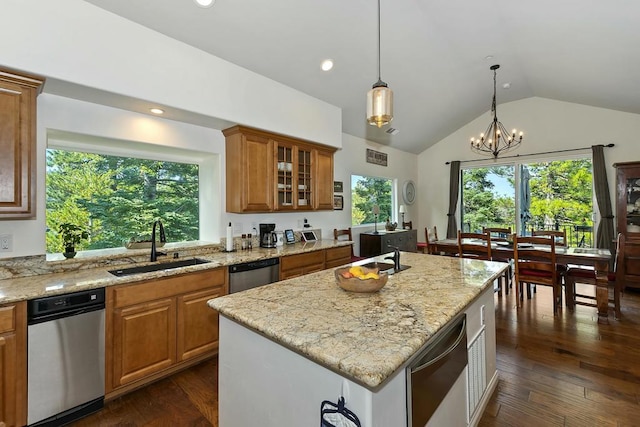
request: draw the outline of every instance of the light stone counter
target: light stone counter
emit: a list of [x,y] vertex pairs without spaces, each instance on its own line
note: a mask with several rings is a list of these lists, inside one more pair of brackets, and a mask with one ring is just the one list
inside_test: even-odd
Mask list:
[[412,267],[390,276],[386,285],[380,292],[367,294],[345,292],[336,285],[333,269],[315,273],[211,300],[207,303],[226,317],[268,338],[341,375],[373,390],[380,387],[412,357],[436,332],[464,309],[502,274],[507,264],[402,252],[401,263]]
[[[139,262],[140,258],[147,260],[149,250],[140,250],[132,251],[132,257],[120,257],[100,256],[89,259],[74,259],[62,261],[45,261],[43,257],[28,257],[28,259],[12,259],[0,261],[0,278],[8,276],[0,281],[0,304],[89,289],[149,280],[240,263],[326,249],[352,244],[346,241],[322,240],[316,242],[298,243],[271,249],[255,248],[249,251],[240,251],[228,253],[219,251],[212,245],[204,245],[199,248],[189,248],[189,256],[180,256],[181,260],[195,257],[211,261],[205,264],[120,277],[109,274],[108,270],[155,263]],[[168,246],[161,249],[171,255],[176,249]],[[173,261],[170,256],[158,258],[160,263]],[[178,246],[181,254],[187,250],[184,246]],[[60,271],[52,273],[42,274],[48,271]]]

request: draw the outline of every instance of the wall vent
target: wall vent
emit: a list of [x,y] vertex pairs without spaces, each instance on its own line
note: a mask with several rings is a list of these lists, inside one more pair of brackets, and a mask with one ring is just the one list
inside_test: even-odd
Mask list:
[[397,135],[399,132],[399,130],[391,127],[386,130],[386,133],[393,135]]

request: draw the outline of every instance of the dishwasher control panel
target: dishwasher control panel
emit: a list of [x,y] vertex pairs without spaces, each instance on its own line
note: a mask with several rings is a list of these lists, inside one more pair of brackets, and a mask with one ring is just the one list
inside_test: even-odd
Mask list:
[[104,307],[105,299],[105,292],[104,288],[90,290],[34,299],[28,301],[28,319],[32,320],[40,317],[54,314],[58,312],[85,308],[97,306],[98,307]]

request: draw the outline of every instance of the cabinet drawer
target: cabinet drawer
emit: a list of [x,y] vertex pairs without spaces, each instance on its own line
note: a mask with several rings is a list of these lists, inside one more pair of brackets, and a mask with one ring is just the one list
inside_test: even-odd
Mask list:
[[326,251],[326,262],[345,259],[351,259],[351,245],[334,248],[328,249]]
[[10,332],[15,330],[15,306],[10,306],[0,307],[0,333]]
[[205,289],[218,285],[224,285],[226,281],[226,268],[223,267],[196,273],[188,273],[183,275],[161,279],[155,279],[137,284],[129,285],[124,285],[114,290],[114,308],[123,307],[163,298],[166,298],[186,293]]
[[324,264],[325,251],[316,251],[312,252],[293,255],[282,257],[280,265],[281,267],[281,271],[285,272],[289,270],[299,269],[303,269],[305,267],[321,264]]

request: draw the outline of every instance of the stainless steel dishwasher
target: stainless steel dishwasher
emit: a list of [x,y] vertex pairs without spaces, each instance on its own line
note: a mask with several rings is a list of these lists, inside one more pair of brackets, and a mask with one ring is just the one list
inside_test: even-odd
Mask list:
[[[466,324],[466,314],[462,314],[449,326],[435,337],[433,341],[412,361],[407,369],[407,414],[409,427],[424,427],[443,401],[463,372],[468,363]],[[459,396],[451,396],[451,398],[461,400],[463,405],[457,402],[457,411],[462,415],[462,419],[466,422],[466,413],[465,409],[466,395],[465,387],[461,387]],[[454,426],[467,424],[452,422],[448,425]]]
[[36,299],[28,301],[28,414],[27,421],[30,426],[60,426],[103,408],[105,383],[104,376],[105,292],[103,288]]
[[279,280],[279,258],[266,259],[231,265],[229,268],[229,293],[233,293],[272,283]]

